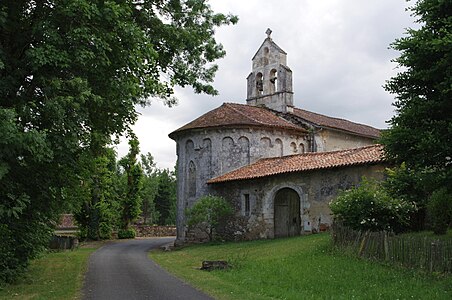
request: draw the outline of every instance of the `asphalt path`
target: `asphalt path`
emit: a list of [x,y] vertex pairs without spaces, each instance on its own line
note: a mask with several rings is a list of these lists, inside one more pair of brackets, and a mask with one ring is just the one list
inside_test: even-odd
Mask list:
[[209,299],[213,299],[171,275],[164,270],[147,257],[148,250],[173,242],[174,238],[151,238],[149,239],[141,239],[121,241],[106,245],[96,251],[91,255],[83,289],[83,299],[109,300],[124,299],[156,299],[160,300],[183,299],[194,299],[198,300]]

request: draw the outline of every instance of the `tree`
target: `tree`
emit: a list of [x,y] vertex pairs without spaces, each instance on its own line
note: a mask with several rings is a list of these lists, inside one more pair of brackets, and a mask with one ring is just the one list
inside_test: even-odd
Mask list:
[[172,209],[174,209],[176,200],[176,179],[172,173],[168,169],[164,169],[159,172],[158,177],[158,186],[157,193],[155,199],[155,207],[159,214],[158,224],[161,225],[174,224],[176,220],[171,220],[171,216],[175,216],[171,212]]
[[80,159],[84,156],[96,159],[102,156],[102,151],[111,141],[111,137],[118,136],[131,126],[137,118],[135,104],[148,105],[150,97],[160,97],[171,105],[174,85],[191,86],[197,91],[215,95],[216,91],[211,85],[217,67],[209,63],[225,55],[224,48],[214,40],[214,27],[237,22],[237,17],[214,13],[204,0],[114,1],[88,0],[2,0],[0,4],[0,151],[0,217],[2,245],[9,245],[0,272],[0,280],[12,281],[29,261],[47,242],[53,223],[61,212],[76,209],[80,204],[77,197],[71,197],[75,202],[68,201],[67,192],[76,188],[86,179],[81,177]]
[[136,221],[140,214],[141,200],[140,194],[142,187],[142,181],[143,173],[141,168],[137,161],[137,157],[139,153],[139,140],[133,135],[129,141],[130,149],[128,155],[122,159],[119,163],[124,169],[127,180],[126,191],[121,200],[121,229],[127,231],[129,228],[132,222]]
[[78,188],[74,188],[69,194],[69,196],[78,199],[74,201],[83,202],[79,209],[75,211],[75,216],[80,232],[81,238],[87,238],[92,240],[107,239],[111,238],[113,231],[117,228],[120,217],[118,211],[120,210],[118,189],[119,181],[116,168],[116,154],[114,150],[110,148],[105,148],[103,155],[95,158],[85,155],[79,162],[79,167],[83,167],[83,171],[82,176],[84,179]]
[[431,228],[435,234],[446,234],[448,229],[452,224],[452,194],[447,192],[446,188],[442,188],[435,191],[431,196],[428,203],[427,210]]
[[424,172],[429,175],[434,174],[436,185],[429,186],[430,190],[449,185],[452,178],[451,168],[452,164],[452,100],[452,19],[450,15],[452,8],[452,2],[448,0],[419,0],[411,9],[421,27],[417,29],[408,29],[407,36],[401,38],[392,43],[392,48],[401,52],[400,57],[395,60],[402,69],[397,75],[389,80],[385,86],[386,90],[396,95],[396,114],[389,122],[391,128],[384,133],[382,139],[387,156],[399,164],[406,163],[406,167],[417,172]]
[[227,217],[232,214],[233,210],[230,204],[224,199],[220,197],[210,195],[202,197],[194,204],[192,208],[187,211],[188,226],[193,227],[195,226],[200,229],[204,231],[209,237],[209,241],[213,240],[215,232],[222,221]]
[[160,216],[155,207],[155,198],[157,193],[158,187],[158,170],[154,161],[152,154],[148,152],[146,155],[141,154],[141,164],[143,171],[143,187],[140,196],[142,200],[142,209],[141,207],[143,222],[145,224],[155,224]]

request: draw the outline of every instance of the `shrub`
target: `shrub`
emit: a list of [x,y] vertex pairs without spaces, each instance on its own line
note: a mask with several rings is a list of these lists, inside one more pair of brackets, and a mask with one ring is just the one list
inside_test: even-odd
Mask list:
[[206,232],[209,238],[209,242],[213,240],[214,235],[222,220],[231,215],[233,211],[231,206],[226,200],[221,197],[213,196],[209,195],[200,198],[194,205],[191,209],[187,210],[188,225],[191,227],[196,226],[205,232]]
[[121,239],[130,239],[135,238],[136,234],[136,233],[135,229],[131,228],[127,228],[129,229],[120,229],[118,232],[118,238]]
[[430,222],[430,226],[435,234],[446,234],[448,228],[452,221],[452,194],[448,193],[444,187],[440,189],[435,191],[431,196],[427,205],[427,211]]
[[415,210],[415,206],[409,202],[390,197],[386,191],[382,188],[380,184],[374,181],[368,181],[364,178],[360,185],[349,190],[341,192],[338,197],[330,203],[330,207],[334,215],[335,220],[340,222],[347,226],[357,230],[363,230],[378,231],[385,230],[399,232],[409,223],[409,215]]

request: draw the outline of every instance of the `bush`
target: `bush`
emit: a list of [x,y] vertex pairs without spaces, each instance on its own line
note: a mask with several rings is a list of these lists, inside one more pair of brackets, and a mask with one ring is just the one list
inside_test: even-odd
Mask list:
[[435,234],[446,234],[448,228],[452,221],[452,194],[448,193],[446,189],[442,188],[434,192],[429,199],[427,206],[427,211],[430,222],[430,226]]
[[127,228],[129,229],[120,229],[118,232],[118,238],[121,239],[131,239],[135,238],[136,234],[136,233],[135,229],[131,228]]
[[356,230],[362,230],[379,231],[383,230],[399,232],[409,223],[409,216],[415,210],[415,206],[409,202],[390,197],[386,191],[376,182],[363,179],[362,183],[357,187],[352,188],[351,190],[341,192],[337,198],[330,203],[330,207],[334,215],[335,220],[340,222],[347,226]]
[[206,232],[209,238],[209,241],[212,241],[215,233],[222,221],[230,215],[232,214],[233,210],[230,204],[226,200],[221,197],[213,196],[209,195],[200,198],[194,205],[191,209],[187,210],[188,225],[191,227],[196,226],[205,232]]

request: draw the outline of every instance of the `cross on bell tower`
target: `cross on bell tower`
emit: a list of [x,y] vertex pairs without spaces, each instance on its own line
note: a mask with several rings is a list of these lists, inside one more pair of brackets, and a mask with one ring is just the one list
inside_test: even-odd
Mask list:
[[267,38],[271,39],[271,36],[272,30],[269,28],[268,27],[265,33],[267,34]]
[[252,71],[247,78],[247,104],[254,106],[263,106],[281,112],[293,112],[292,72],[287,65],[287,53],[282,50],[276,43],[274,43],[271,37],[272,30],[269,27],[265,32],[267,37],[262,44],[252,59]]

